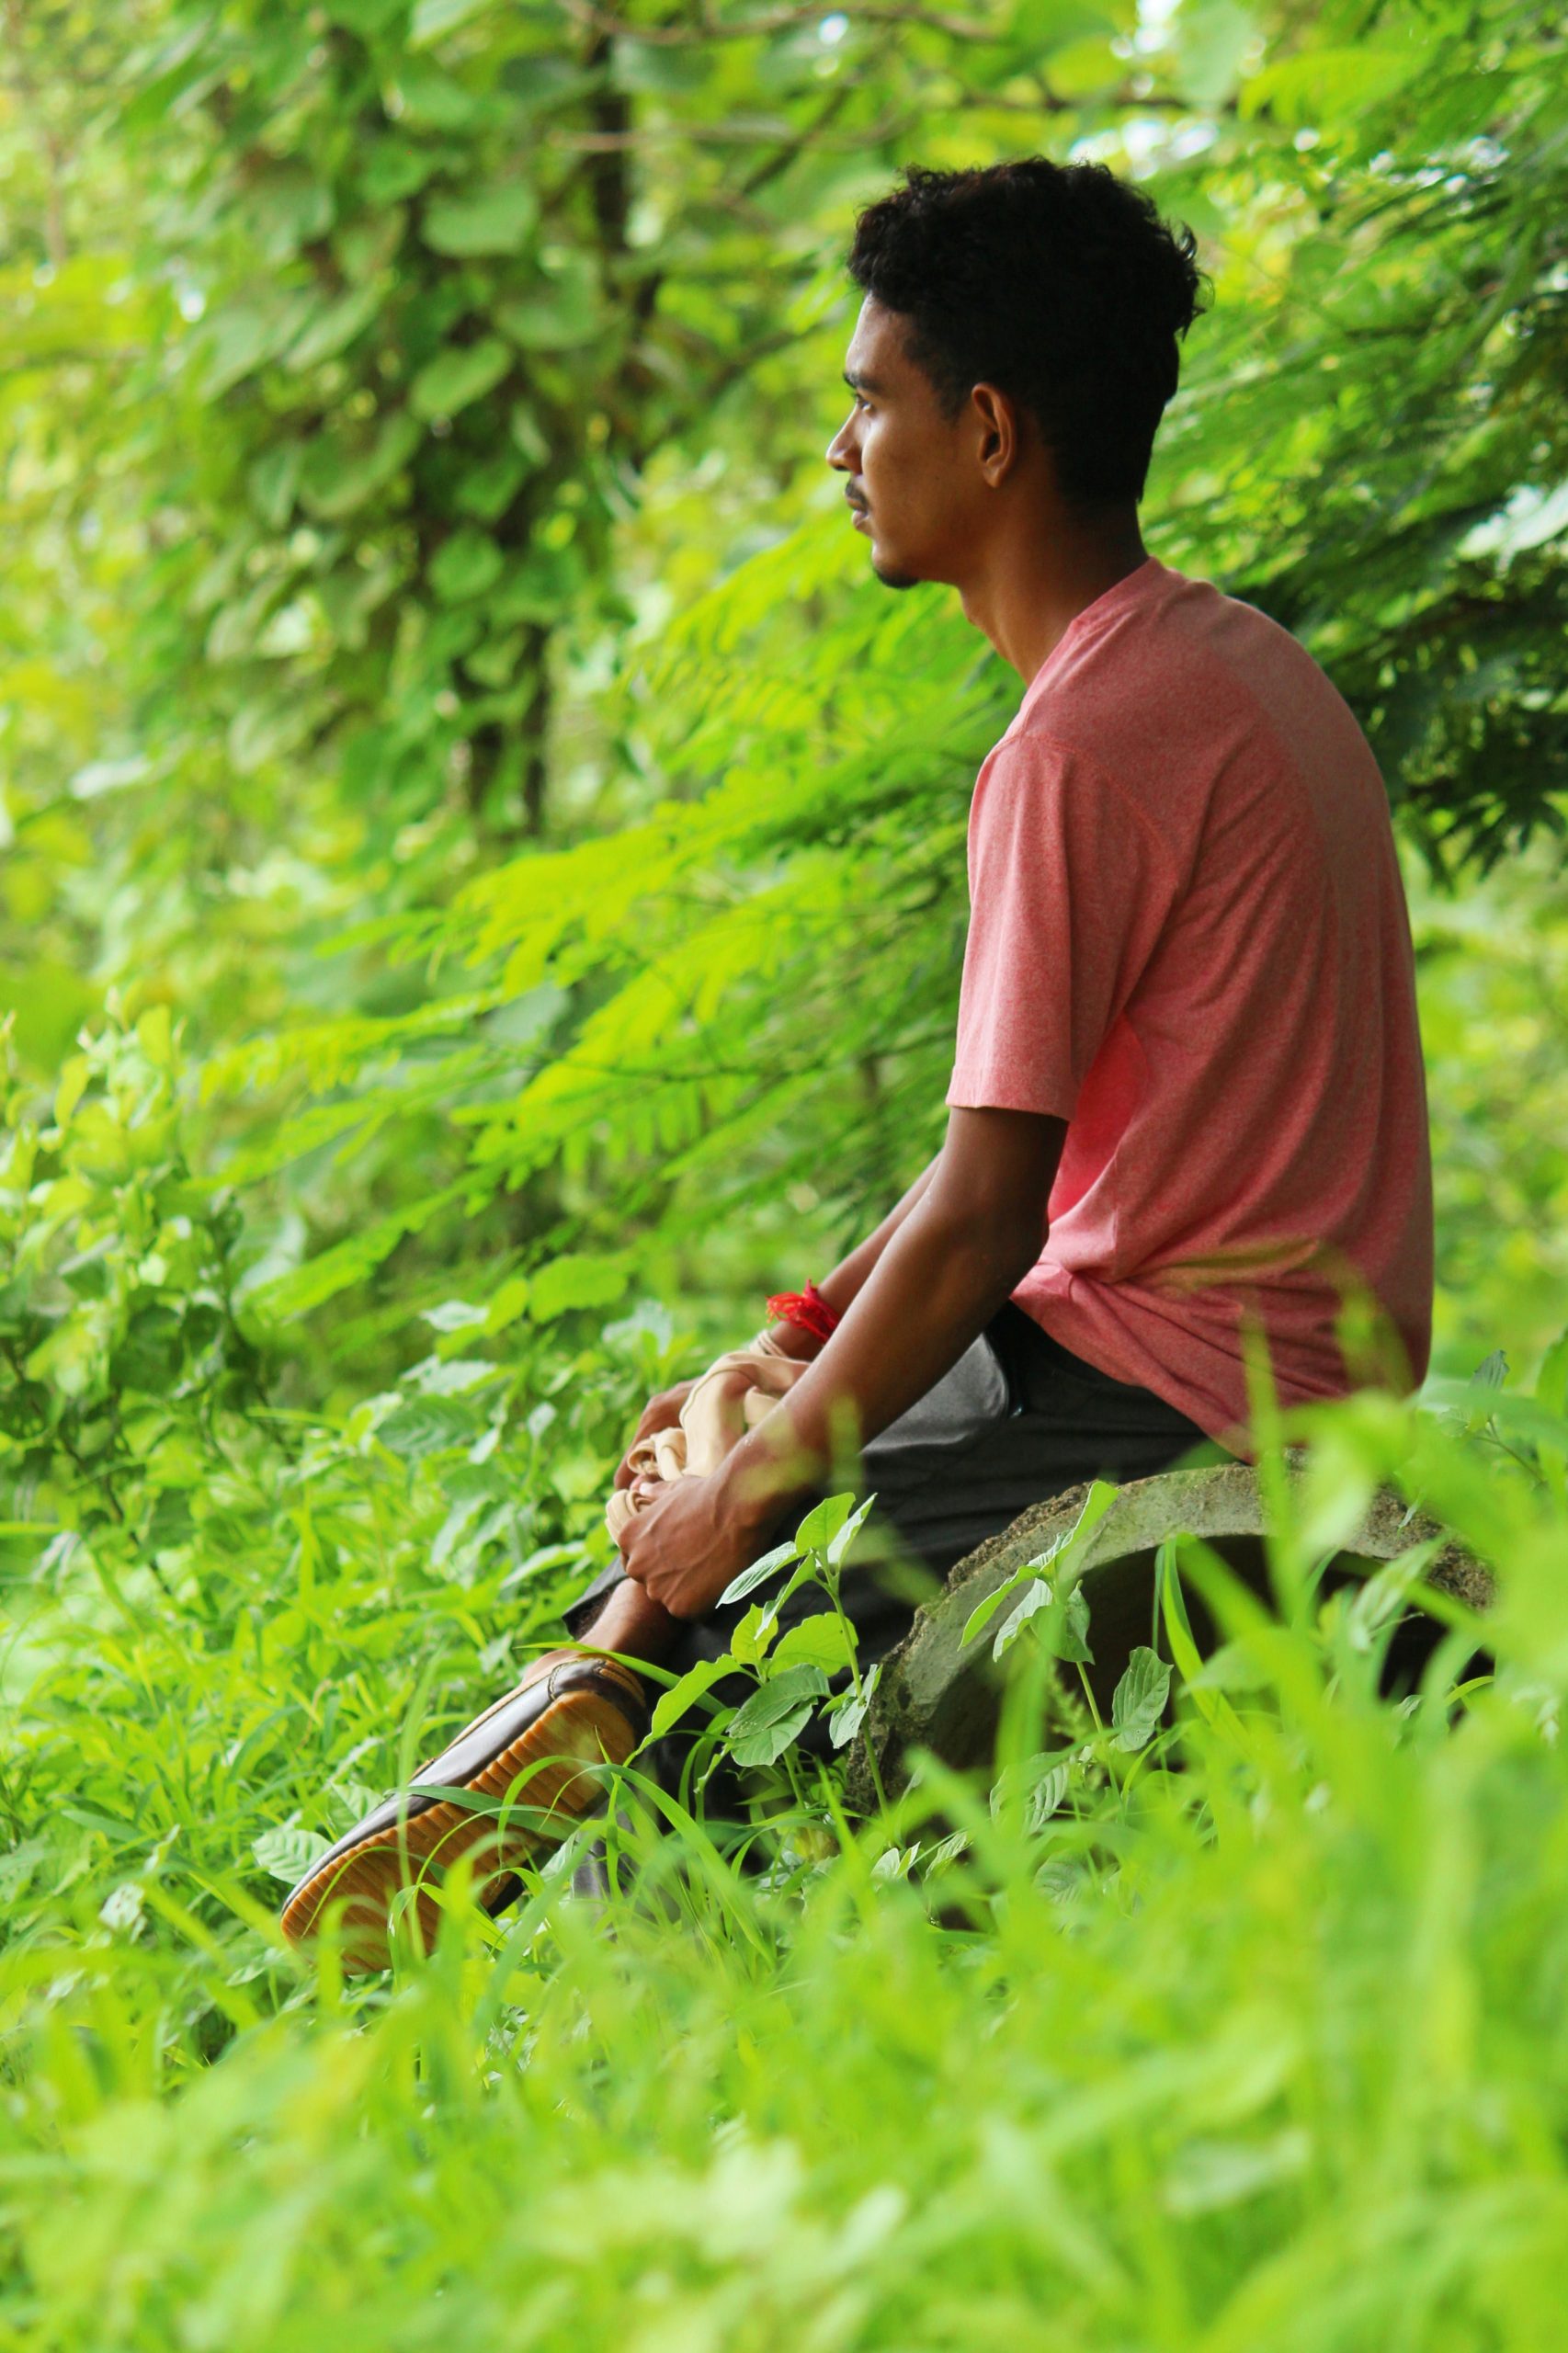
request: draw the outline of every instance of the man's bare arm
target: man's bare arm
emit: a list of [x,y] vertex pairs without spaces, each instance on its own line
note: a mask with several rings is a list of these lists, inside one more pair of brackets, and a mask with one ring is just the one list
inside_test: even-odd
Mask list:
[[954,1109],[942,1153],[925,1189],[897,1227],[837,1328],[784,1399],[708,1476],[669,1482],[632,1521],[621,1539],[627,1576],[646,1598],[623,1597],[628,1624],[616,1626],[617,1639],[631,1643],[667,1638],[668,1620],[701,1616],[756,1552],[757,1542],[824,1475],[835,1475],[850,1444],[876,1435],[949,1370],[1034,1263],[1045,1241],[1049,1197],[1066,1128],[1062,1120],[1019,1111]]
[[[841,1319],[859,1294],[891,1241],[926,1193],[942,1155],[937,1154],[872,1233],[853,1249],[817,1287],[829,1306]],[[817,1356],[823,1344],[799,1326],[782,1323],[774,1328],[774,1339],[790,1354],[807,1360]]]
[[943,1150],[881,1228],[839,1269],[856,1281],[839,1326],[774,1415],[734,1450],[719,1474],[737,1509],[759,1527],[827,1472],[845,1441],[863,1443],[880,1433],[949,1370],[1035,1263],[1047,1237],[1046,1208],[1065,1134],[1065,1122],[1030,1112],[954,1109]]
[[[939,1154],[925,1169],[872,1233],[852,1250],[817,1288],[829,1304],[841,1318],[865,1284],[890,1241],[925,1193],[940,1157]],[[614,1483],[618,1490],[631,1484],[631,1452],[644,1438],[674,1426],[695,1381],[687,1380],[653,1395],[645,1405],[629,1448],[615,1474]],[[774,1341],[787,1354],[803,1361],[812,1359],[823,1345],[815,1336],[790,1323],[781,1322],[771,1328]]]

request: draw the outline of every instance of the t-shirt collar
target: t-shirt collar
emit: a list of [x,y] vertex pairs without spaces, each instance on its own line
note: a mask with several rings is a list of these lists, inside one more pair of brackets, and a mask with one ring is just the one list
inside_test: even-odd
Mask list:
[[1076,614],[1026,688],[1019,716],[1029,708],[1067,650],[1097,632],[1152,590],[1166,575],[1167,568],[1155,557],[1150,555]]

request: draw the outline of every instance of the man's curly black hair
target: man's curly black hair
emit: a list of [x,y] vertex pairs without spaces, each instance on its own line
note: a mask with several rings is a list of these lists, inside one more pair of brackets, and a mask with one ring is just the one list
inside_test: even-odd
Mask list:
[[849,272],[863,291],[908,321],[907,353],[931,378],[947,415],[955,416],[975,383],[991,382],[1030,410],[1054,458],[1059,490],[1069,506],[1087,509],[1142,497],[1156,426],[1178,381],[1177,340],[1205,306],[1193,233],[1167,227],[1148,198],[1099,164],[1066,165],[1034,157],[983,168],[940,171],[911,166],[901,187],[860,212],[848,259]]

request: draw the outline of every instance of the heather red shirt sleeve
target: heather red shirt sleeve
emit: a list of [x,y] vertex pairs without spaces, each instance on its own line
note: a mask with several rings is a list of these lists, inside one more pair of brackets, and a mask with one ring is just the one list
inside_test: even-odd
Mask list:
[[1147,965],[1174,902],[1176,883],[1169,855],[1143,812],[1080,753],[1030,728],[1005,738],[985,761],[977,781],[969,826],[970,925],[961,983],[955,1066],[946,1100],[950,1107],[1014,1108],[1072,1120],[1084,1082]]

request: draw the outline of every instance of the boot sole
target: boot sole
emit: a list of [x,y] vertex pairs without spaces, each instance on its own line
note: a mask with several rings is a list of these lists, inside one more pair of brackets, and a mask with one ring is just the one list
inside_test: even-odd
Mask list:
[[624,1764],[638,1738],[623,1710],[590,1689],[578,1688],[555,1699],[507,1746],[460,1785],[472,1797],[504,1813],[477,1812],[448,1797],[419,1803],[415,1790],[405,1817],[324,1860],[290,1894],[280,1916],[283,1934],[293,1944],[314,1937],[328,1906],[342,1904],[340,1951],[345,1973],[361,1973],[387,1967],[395,1898],[411,1886],[413,1899],[402,1915],[426,1954],[433,1949],[442,1913],[427,1884],[472,1857],[475,1899],[494,1915],[519,1892],[518,1870],[560,1843],[574,1824],[590,1813],[602,1790],[597,1766]]

